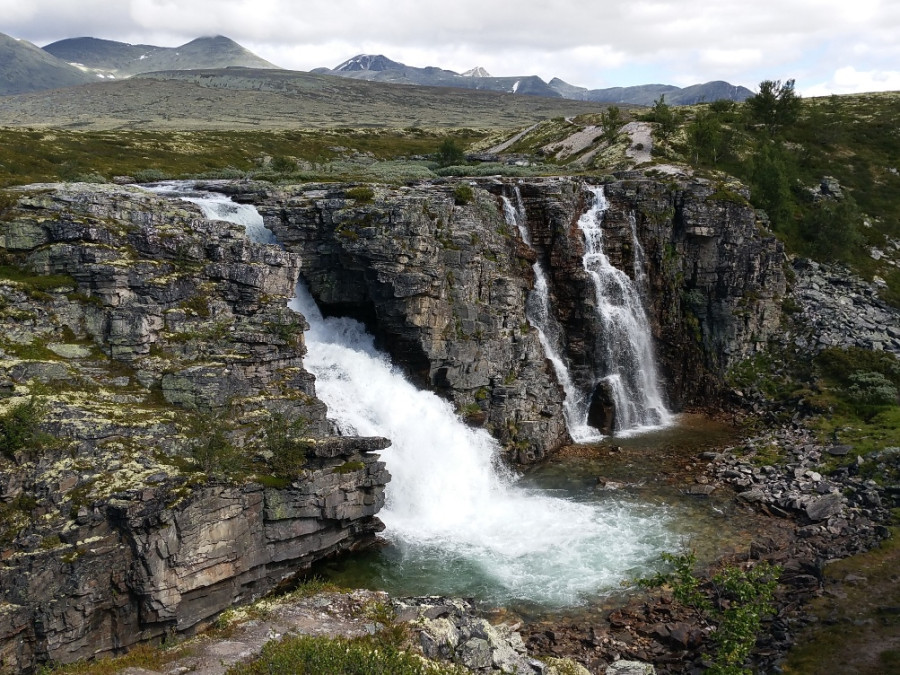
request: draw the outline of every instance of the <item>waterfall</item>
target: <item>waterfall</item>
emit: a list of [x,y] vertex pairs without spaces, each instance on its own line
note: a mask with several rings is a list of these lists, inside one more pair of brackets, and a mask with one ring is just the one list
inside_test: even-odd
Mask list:
[[[526,317],[530,324],[536,331],[546,357],[551,363],[565,396],[563,407],[567,428],[574,441],[578,443],[598,442],[603,436],[587,423],[590,393],[581,391],[575,386],[563,356],[562,331],[551,310],[548,279],[540,260],[531,265],[536,282],[526,302]],[[527,228],[524,207],[518,186],[514,188],[515,207],[507,197],[503,196],[504,211],[508,224],[516,226],[525,244],[531,246],[530,234]]]
[[[595,376],[586,388],[579,388],[574,384],[563,356],[562,333],[551,311],[547,276],[540,262],[534,263],[535,286],[527,301],[526,314],[530,324],[537,330],[539,339],[564,391],[564,412],[568,429],[574,441],[582,443],[596,442],[604,436],[587,422],[594,389],[602,383],[609,387],[616,410],[615,430],[622,435],[664,426],[672,420],[663,402],[655,367],[649,328],[638,289],[647,287],[644,252],[636,233],[636,223],[633,213],[629,219],[634,253],[634,282],[625,274],[611,265],[602,248],[602,217],[608,206],[603,189],[590,188],[595,196],[594,203],[577,223],[585,236],[584,268],[594,281],[598,317],[602,326],[603,350],[608,371]],[[508,224],[515,224],[525,244],[531,246],[520,192],[517,186],[514,191],[515,206],[507,197],[503,197],[504,211]]]
[[[597,373],[593,387],[605,384],[614,400],[617,432],[632,432],[668,425],[671,421],[671,416],[664,404],[655,364],[649,325],[636,284],[622,271],[613,266],[604,252],[602,222],[608,206],[603,187],[590,187],[594,197],[593,205],[579,218],[578,225],[584,236],[585,248],[582,265],[593,281],[597,316],[601,326],[601,350],[604,355],[605,372]],[[642,249],[636,235],[636,227],[632,218],[631,228],[635,257],[635,275],[640,284],[644,273]]]
[[[316,375],[316,389],[342,433],[384,436],[392,439],[392,446],[381,453],[392,476],[386,490],[387,503],[379,515],[386,527],[383,535],[397,552],[391,566],[395,573],[429,584],[424,592],[473,595],[499,603],[517,599],[553,606],[578,604],[597,593],[614,591],[624,580],[634,576],[662,552],[678,545],[664,508],[635,503],[624,496],[596,502],[596,495],[579,500],[559,498],[543,490],[525,488],[498,462],[499,445],[487,432],[470,428],[459,420],[450,404],[429,392],[415,389],[376,347],[363,325],[349,318],[323,318],[302,282],[289,306],[303,314],[310,325],[304,366]],[[258,239],[261,216],[220,205],[231,201],[219,194],[194,199],[209,217],[244,223],[250,236]]]

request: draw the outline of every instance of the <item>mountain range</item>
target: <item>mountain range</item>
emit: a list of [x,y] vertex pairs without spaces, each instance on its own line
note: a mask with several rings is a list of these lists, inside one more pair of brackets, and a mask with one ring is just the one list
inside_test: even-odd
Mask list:
[[[238,67],[256,69],[279,69],[279,67],[259,57],[229,38],[222,36],[198,38],[178,47],[161,47],[86,37],[64,39],[40,48],[28,42],[0,34],[0,96],[35,92],[107,80],[117,80],[158,71],[209,70]],[[569,84],[555,77],[548,83],[536,75],[493,77],[483,67],[475,67],[461,74],[437,67],[412,67],[380,55],[360,54],[331,69],[318,67],[311,73],[375,82],[435,87],[450,87],[603,103],[650,105],[663,94],[669,104],[682,105],[725,98],[741,102],[753,93],[748,89],[719,81],[679,88],[672,85],[654,84],[593,90]]]
[[148,45],[137,45],[89,37],[65,39],[40,48],[28,42],[0,34],[0,95],[28,93],[101,81],[123,79],[145,73],[170,70],[216,69],[234,67],[261,69],[279,69],[275,65],[257,56],[234,41],[224,36],[198,38],[178,47],[167,48]]
[[740,102],[753,94],[751,90],[722,81],[716,81],[680,88],[673,85],[653,84],[592,90],[570,84],[558,78],[546,82],[537,76],[493,77],[483,68],[478,66],[461,74],[436,67],[413,67],[392,60],[382,55],[359,54],[332,69],[316,68],[314,73],[379,82],[431,86],[443,86],[572,99],[593,102],[650,105],[663,94],[667,103],[675,105],[687,105],[724,98]]

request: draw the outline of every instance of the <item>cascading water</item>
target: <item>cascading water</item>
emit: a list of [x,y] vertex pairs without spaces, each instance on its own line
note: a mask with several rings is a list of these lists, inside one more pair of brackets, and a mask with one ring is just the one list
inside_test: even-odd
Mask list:
[[[599,373],[593,387],[605,382],[614,400],[617,433],[633,433],[668,425],[671,421],[671,416],[664,403],[659,384],[651,341],[651,332],[638,290],[628,275],[611,264],[603,249],[603,218],[608,205],[602,186],[589,188],[594,196],[593,205],[579,218],[578,225],[585,237],[584,269],[591,276],[595,290],[596,312],[601,325],[601,336],[606,372]],[[636,260],[643,255],[633,227],[632,232],[636,248]]]
[[[387,504],[379,515],[386,527],[383,535],[392,545],[378,553],[390,560],[382,571],[406,592],[472,595],[493,602],[521,600],[547,606],[573,605],[618,588],[622,580],[643,572],[660,553],[678,545],[666,509],[624,497],[599,500],[595,492],[577,499],[556,497],[543,490],[523,488],[497,461],[499,446],[485,431],[472,429],[460,422],[450,405],[432,393],[415,389],[376,348],[362,324],[347,318],[323,318],[305,287],[298,283],[297,296],[288,306],[303,313],[308,322],[306,368],[316,375],[316,391],[343,433],[389,437],[394,444],[381,454],[393,478],[387,486]],[[208,216],[245,224],[251,237],[259,240],[262,220],[256,210],[233,210],[229,198],[219,195],[192,198]]]
[[[574,384],[563,356],[561,340],[562,332],[558,323],[552,315],[550,304],[549,286],[546,274],[539,260],[532,265],[535,281],[535,285],[526,302],[526,316],[529,322],[536,330],[545,355],[552,365],[565,396],[563,407],[568,431],[576,443],[586,443],[595,442],[602,439],[603,435],[587,423],[590,400],[590,392],[580,391]],[[532,242],[527,228],[523,204],[518,186],[514,188],[515,207],[505,195],[503,199],[504,211],[508,224],[516,226],[524,243],[530,247]]]

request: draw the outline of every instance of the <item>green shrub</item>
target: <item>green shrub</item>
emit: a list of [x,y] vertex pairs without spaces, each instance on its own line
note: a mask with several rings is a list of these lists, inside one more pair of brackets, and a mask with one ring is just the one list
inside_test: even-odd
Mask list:
[[850,386],[847,392],[850,399],[859,404],[872,406],[885,405],[891,405],[897,403],[898,395],[898,388],[880,372],[857,372],[850,376]]
[[[732,565],[726,567],[710,580],[704,580],[693,572],[697,556],[692,552],[681,554],[663,554],[662,559],[673,567],[673,571],[656,574],[653,578],[638,579],[639,585],[646,588],[670,587],[675,600],[696,610],[702,618],[715,624],[716,628],[711,640],[715,648],[714,654],[705,656],[713,664],[706,672],[712,675],[749,675],[751,671],[743,667],[756,642],[763,618],[774,612],[773,597],[780,571],[779,567],[762,562],[749,569]],[[704,587],[711,589],[704,593]]]
[[16,404],[0,416],[0,453],[11,459],[14,458],[15,453],[26,448],[37,449],[43,446],[49,437],[39,430],[39,424],[45,410],[33,397],[26,402]]
[[306,420],[302,418],[291,420],[285,415],[280,413],[273,413],[263,428],[263,432],[265,447],[271,454],[270,463],[276,476],[284,478],[295,478],[303,468],[306,462],[306,453],[310,446],[309,442],[301,438],[307,426]]
[[375,194],[373,189],[368,186],[357,186],[346,190],[345,194],[348,199],[352,199],[358,202],[365,203],[371,202],[374,198]]
[[298,165],[295,159],[282,155],[274,156],[268,166],[274,172],[282,174],[291,173],[297,170]]
[[852,198],[846,195],[842,200],[836,202],[828,201],[820,201],[815,203],[804,212],[799,224],[799,232],[804,241],[804,247],[811,257],[823,261],[849,260],[865,241],[860,228],[862,217]]
[[674,569],[664,573],[660,572],[652,577],[639,579],[638,584],[644,588],[658,588],[670,585],[675,599],[682,604],[700,610],[707,610],[711,606],[707,598],[700,589],[701,581],[694,573],[697,559],[695,552],[691,551],[683,554],[662,553],[661,559]]
[[107,182],[106,178],[100,174],[95,172],[89,172],[87,173],[83,173],[73,176],[70,182],[103,184]]
[[438,175],[431,170],[431,166],[423,162],[417,162],[405,160],[397,160],[395,161],[383,161],[377,162],[365,168],[364,175],[377,182],[400,183],[416,180],[431,179]]
[[823,376],[839,385],[843,388],[852,385],[851,378],[861,372],[878,372],[896,386],[900,386],[900,361],[890,353],[855,347],[849,348],[829,348],[821,351],[815,358],[815,363]]
[[180,307],[191,312],[198,317],[209,318],[211,314],[207,297],[203,295],[195,295],[179,303]]
[[719,598],[719,609],[715,612],[718,625],[712,639],[717,649],[713,657],[713,666],[706,672],[712,675],[748,675],[751,671],[742,666],[755,646],[763,618],[776,610],[772,603],[780,568],[763,562],[748,570],[730,565],[712,579]]
[[465,159],[465,155],[463,150],[452,138],[448,138],[443,141],[439,147],[436,157],[439,167],[443,167],[461,164]]
[[134,173],[134,177],[137,183],[151,183],[166,180],[171,177],[169,174],[158,169],[150,168],[138,171]]
[[474,198],[474,192],[471,186],[467,184],[459,184],[454,189],[453,195],[454,197],[454,203],[457,205],[465,205],[471,202]]
[[224,420],[222,416],[209,413],[197,413],[188,421],[189,447],[190,455],[198,469],[208,474],[217,475],[226,475],[242,469],[243,459],[237,448],[230,441],[227,435]]

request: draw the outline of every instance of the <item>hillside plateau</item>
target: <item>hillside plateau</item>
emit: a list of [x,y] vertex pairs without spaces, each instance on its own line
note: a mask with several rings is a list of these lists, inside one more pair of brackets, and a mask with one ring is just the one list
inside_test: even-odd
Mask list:
[[299,72],[251,69],[171,71],[143,75],[123,81],[96,83],[81,87],[0,98],[0,122],[2,126],[81,129],[238,130],[362,127],[391,128],[416,127],[466,128],[510,128],[558,116],[569,116],[603,108],[599,104],[486,92],[473,92],[437,87],[413,87],[343,79]]

